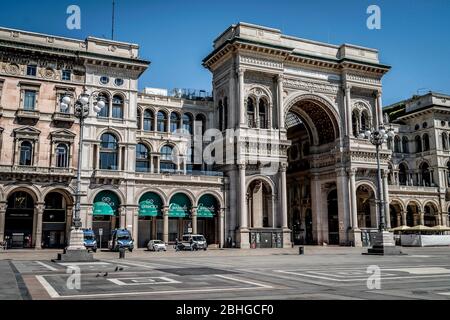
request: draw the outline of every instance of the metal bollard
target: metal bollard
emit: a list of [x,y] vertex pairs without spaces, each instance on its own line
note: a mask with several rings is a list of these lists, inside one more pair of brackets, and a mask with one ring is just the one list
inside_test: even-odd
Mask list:
[[119,248],[119,259],[125,259],[125,248],[121,248],[123,247]]
[[299,255],[304,255],[304,247],[300,246],[299,249]]

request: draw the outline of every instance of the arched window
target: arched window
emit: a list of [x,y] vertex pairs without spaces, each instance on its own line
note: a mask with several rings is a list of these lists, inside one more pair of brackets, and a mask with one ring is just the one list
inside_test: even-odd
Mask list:
[[105,170],[118,170],[118,141],[114,134],[106,133],[101,136],[100,153],[100,169]]
[[138,109],[137,112],[137,126],[138,130],[142,130],[142,113],[140,109]]
[[161,151],[160,170],[162,172],[171,172],[175,171],[176,167],[175,163],[174,162],[173,152],[174,150],[172,146],[168,145],[161,147]]
[[260,128],[265,129],[269,128],[268,127],[267,107],[267,105],[264,99],[261,99],[259,103],[259,124]]
[[387,142],[387,146],[389,150],[393,150],[393,139],[390,137],[388,137]]
[[445,133],[442,133],[442,149],[444,150],[448,150],[448,137],[447,133],[443,132]]
[[98,117],[105,117],[105,118],[109,117],[109,113],[110,101],[109,96],[105,93],[101,93],[98,95],[98,99],[100,99],[104,101],[105,103],[105,107],[101,109],[99,113],[98,112]]
[[248,125],[250,128],[254,128],[256,127],[255,114],[255,107],[253,99],[250,97],[249,96],[247,103],[247,115]]
[[416,152],[419,153],[417,152],[422,152],[422,140],[420,136],[416,136],[415,139],[415,144]]
[[27,141],[23,141],[20,146],[20,158],[19,165],[24,166],[31,166],[33,161],[32,162],[33,154],[33,145],[31,142]]
[[407,137],[405,136],[403,137],[402,138],[402,147],[403,153],[409,153],[409,141]]
[[191,114],[187,113],[183,114],[183,128],[185,132],[187,132],[192,135],[193,133],[193,117]]
[[352,128],[354,138],[359,136],[358,119],[358,113],[355,109],[352,113]]
[[425,186],[431,186],[431,172],[429,169],[429,165],[425,162],[420,165],[420,169],[422,180],[422,185]]
[[170,118],[170,131],[173,133],[180,129],[180,116],[178,113],[174,112],[172,112]]
[[423,151],[429,151],[430,149],[430,143],[429,136],[428,134],[424,134],[423,137]]
[[450,186],[450,160],[447,164],[447,186]]
[[136,147],[136,171],[139,172],[150,172],[151,164],[151,160],[150,151],[148,147],[146,145],[142,144],[138,144]]
[[401,163],[399,166],[399,184],[404,186],[407,185],[407,168],[405,164]]
[[196,128],[200,127],[201,127],[201,130],[199,131],[197,131],[199,129],[196,129],[196,134],[197,133],[202,132],[200,133],[204,134],[206,130],[206,117],[202,114],[198,114],[196,117],[195,122],[196,120]]
[[122,97],[117,95],[116,94],[113,98],[112,109],[112,118],[119,119],[123,119],[124,109],[124,101]]
[[362,131],[366,131],[370,129],[369,123],[369,119],[368,115],[366,111],[363,111],[361,114],[361,129]]
[[399,136],[395,136],[394,141],[394,152],[396,153],[400,153],[401,151],[401,141]]
[[160,132],[166,132],[167,130],[167,119],[168,121],[167,114],[163,111],[159,111],[157,115],[157,131]]
[[[154,114],[152,110],[148,110],[148,109],[144,111],[144,118],[143,123],[144,131],[153,131],[154,119]],[[159,117],[159,112],[158,115]]]
[[228,99],[226,96],[224,99],[223,108],[223,112],[224,126],[223,128],[224,130],[228,129]]
[[56,149],[56,167],[61,168],[67,168],[69,163],[69,155],[68,148],[66,144],[59,144]]
[[223,131],[223,104],[222,100],[219,101],[218,110],[218,127],[220,131]]

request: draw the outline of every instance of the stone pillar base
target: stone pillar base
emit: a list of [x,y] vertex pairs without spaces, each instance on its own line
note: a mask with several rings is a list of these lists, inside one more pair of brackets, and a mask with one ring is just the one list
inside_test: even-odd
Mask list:
[[353,246],[356,247],[363,247],[363,245],[361,237],[361,230],[359,229],[354,229],[352,230],[353,238]]
[[68,262],[91,262],[95,260],[92,254],[88,252],[84,245],[84,235],[82,230],[73,228],[70,234],[69,247],[65,249],[63,254],[58,254],[57,261]]
[[291,230],[289,229],[283,229],[283,248],[290,248],[292,247],[291,234]]
[[377,234],[375,238],[374,244],[372,248],[368,249],[367,255],[402,255],[400,248],[395,246],[394,234],[387,231],[382,231]]
[[248,229],[240,229],[237,234],[237,246],[242,249],[250,249],[250,242],[249,233],[250,233]]

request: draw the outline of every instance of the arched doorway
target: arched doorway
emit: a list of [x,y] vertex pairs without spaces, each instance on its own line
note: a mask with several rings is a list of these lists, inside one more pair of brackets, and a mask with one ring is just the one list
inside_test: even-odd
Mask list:
[[337,190],[332,190],[328,195],[327,202],[328,206],[328,244],[335,245],[339,245],[339,222],[338,207],[338,203]]
[[101,239],[101,244],[102,248],[106,248],[109,240],[111,236],[111,231],[117,228],[119,228],[120,224],[119,210],[121,203],[119,198],[115,192],[109,191],[100,191],[96,196],[94,200],[93,207],[93,224],[92,222],[93,229],[99,240],[97,241],[100,243],[99,229],[103,229],[103,233]]
[[360,229],[371,229],[377,227],[377,218],[375,198],[374,192],[372,188],[366,185],[362,185],[357,188],[356,196],[357,198],[357,209],[358,225]]
[[258,179],[252,182],[249,186],[247,192],[247,203],[248,207],[249,223],[250,228],[264,228],[273,227],[272,206],[272,188],[266,181]]
[[18,191],[11,194],[8,198],[8,205],[5,218],[5,239],[8,243],[8,247],[20,249],[25,248],[33,248],[34,221],[35,203],[33,197],[28,192],[22,191]]
[[439,213],[437,207],[433,203],[429,203],[425,205],[424,212],[424,225],[428,227],[434,227],[438,225],[439,224],[438,217]]
[[162,214],[163,202],[161,198],[157,193],[152,192],[148,192],[141,196],[139,203],[139,210],[138,217],[139,215],[138,228],[138,244],[137,244],[139,248],[145,248],[150,240],[163,240],[163,218]]
[[417,204],[413,202],[411,202],[407,207],[406,224],[407,226],[412,227],[413,227],[419,224],[419,208]]
[[186,234],[192,226],[191,216],[192,202],[186,194],[182,193],[177,193],[171,197],[169,204],[169,242],[174,242],[177,238],[181,239],[183,234]]
[[[299,192],[288,192],[288,204],[297,203],[299,212],[304,212],[304,242],[309,244],[314,243],[321,243],[328,237],[320,231],[327,228],[322,225],[330,224],[332,232],[329,236],[329,242],[338,244],[346,239],[339,239],[339,222],[337,221],[339,201],[330,201],[330,221],[317,217],[325,217],[328,209],[326,204],[328,195],[336,200],[338,192],[328,193],[322,193],[325,189],[329,191],[337,185],[328,178],[336,173],[335,157],[331,151],[339,144],[340,129],[339,124],[339,116],[333,106],[323,98],[310,94],[305,94],[291,100],[286,115],[285,124],[287,131],[287,139],[292,143],[288,153],[287,190],[298,188]],[[289,210],[288,221],[292,221],[290,227],[294,230],[295,210]],[[322,223],[313,229],[313,221]]]
[[67,244],[66,232],[67,228],[67,213],[68,201],[60,192],[51,192],[45,196],[45,208],[43,216],[42,235],[43,248],[64,248]]
[[218,232],[219,220],[218,222],[219,216],[220,204],[216,197],[210,194],[206,194],[201,196],[198,202],[197,211],[197,233],[204,235],[206,239],[208,244],[219,244],[218,240],[219,238]]
[[390,216],[391,228],[395,228],[404,225],[404,223],[402,220],[402,208],[400,204],[394,201],[390,204],[389,208],[390,210]]

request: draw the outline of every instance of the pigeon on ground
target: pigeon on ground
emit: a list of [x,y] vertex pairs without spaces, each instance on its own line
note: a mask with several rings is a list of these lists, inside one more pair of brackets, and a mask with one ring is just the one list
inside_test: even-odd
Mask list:
[[118,266],[115,268],[115,272],[119,271],[119,267]]
[[96,276],[96,277],[100,277],[100,273],[99,272]]
[[107,271],[104,275],[104,277],[107,277],[108,276],[108,272]]

